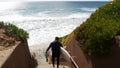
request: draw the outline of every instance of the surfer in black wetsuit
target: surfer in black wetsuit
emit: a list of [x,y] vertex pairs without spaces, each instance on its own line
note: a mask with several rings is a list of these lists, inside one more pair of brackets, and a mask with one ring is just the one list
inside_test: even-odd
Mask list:
[[[61,50],[60,47],[63,47],[62,44],[59,42],[59,38],[58,37],[55,37],[55,41],[54,41],[49,45],[49,47],[47,48],[47,50],[46,50],[46,55],[47,55],[48,50],[51,48],[52,51],[52,63],[54,68],[55,67],[55,58],[57,58],[57,68],[59,68],[59,63],[60,63],[60,53],[61,51],[60,50]],[[45,60],[48,61],[48,60]],[[47,59],[47,58],[46,58]]]

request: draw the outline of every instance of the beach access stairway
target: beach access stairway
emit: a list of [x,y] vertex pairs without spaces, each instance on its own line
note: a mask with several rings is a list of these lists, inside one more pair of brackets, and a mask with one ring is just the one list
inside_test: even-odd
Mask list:
[[[53,68],[52,64],[47,63],[45,60],[45,58],[41,59],[38,60],[38,64],[37,68]],[[69,66],[64,65],[60,65],[59,68],[69,68]],[[56,66],[56,65],[55,64],[55,66]]]
[[[45,52],[47,47],[43,47],[33,46],[28,47],[30,48],[31,55],[34,55],[35,59],[37,60],[38,64],[37,68],[44,68],[42,67],[47,68],[49,68],[47,67],[52,68],[52,64],[51,63],[53,62],[50,62],[50,65],[47,61],[46,63]],[[68,53],[64,53],[68,55],[66,56],[69,56],[69,62],[68,59],[66,61],[66,57],[62,56],[62,53],[61,55],[60,64],[60,68],[62,67],[63,68],[79,68],[79,67],[75,60],[74,59],[74,55],[73,55],[67,51],[70,51],[68,50],[65,48],[66,49],[62,48],[65,50],[62,50]]]

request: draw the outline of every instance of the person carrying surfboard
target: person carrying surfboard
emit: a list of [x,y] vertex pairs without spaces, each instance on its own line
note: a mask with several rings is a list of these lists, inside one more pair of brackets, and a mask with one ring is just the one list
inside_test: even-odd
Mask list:
[[60,55],[61,49],[59,48],[63,47],[61,43],[59,41],[59,37],[55,37],[55,39],[49,46],[46,51],[46,61],[48,62],[47,52],[48,52],[51,47],[52,53],[52,60],[53,68],[55,67],[55,58],[57,58],[57,68],[59,68],[60,59]]

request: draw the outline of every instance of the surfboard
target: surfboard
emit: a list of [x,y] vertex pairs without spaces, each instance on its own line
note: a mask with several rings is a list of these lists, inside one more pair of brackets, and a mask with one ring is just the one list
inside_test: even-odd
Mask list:
[[52,62],[52,53],[51,48],[47,53],[46,59],[48,59],[48,63],[51,64]]
[[71,57],[69,53],[68,54],[67,50],[65,50],[62,46],[61,48],[61,56],[63,56],[63,57],[66,61],[71,62]]
[[[71,57],[69,53],[62,47],[61,48],[61,55],[66,61],[71,62]],[[51,49],[50,49],[47,54],[48,54],[47,59],[48,57],[48,62],[51,63],[51,58],[52,60],[51,55],[52,57],[52,53]]]
[[79,68],[77,64],[67,51],[66,49],[65,51],[65,49],[61,47],[61,54],[64,58],[65,60],[71,63],[74,63],[72,64],[76,67],[74,68]]
[[[67,61],[74,64],[75,68],[79,68],[77,64],[67,51],[68,50],[65,50],[62,46],[61,49],[61,56]],[[52,52],[51,49],[50,49],[47,54],[48,54],[47,59],[48,57],[48,63],[51,64],[52,62],[51,61],[52,57],[50,56],[52,56]]]

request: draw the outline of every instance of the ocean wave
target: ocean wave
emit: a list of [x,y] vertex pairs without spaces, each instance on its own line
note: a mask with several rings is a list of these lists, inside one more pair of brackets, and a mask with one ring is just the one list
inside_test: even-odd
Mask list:
[[[81,2],[20,2],[22,3],[14,2],[0,2],[0,21],[9,22],[16,25],[21,28],[22,28],[28,32],[29,33],[29,37],[28,42],[29,46],[36,45],[47,45],[52,41],[54,40],[54,37],[59,36],[59,37],[64,36],[70,33],[71,32],[84,21],[90,16],[92,12],[93,12],[98,8],[93,8],[97,6],[95,3],[89,2],[91,3]],[[100,3],[101,5],[103,4],[101,3]],[[48,5],[49,3],[49,7]],[[91,6],[88,6],[89,5]],[[92,8],[89,8],[90,7]]]
[[79,8],[83,11],[87,11],[92,12],[96,11],[97,8]]
[[59,17],[54,16],[52,17],[48,15],[43,13],[38,13],[40,14],[33,15],[23,16],[25,15],[15,14],[10,15],[8,14],[9,15],[0,16],[0,20],[5,21],[11,21],[9,22],[14,21],[35,21],[40,20],[38,21],[43,20],[54,20],[58,19],[56,20],[61,19],[71,19],[82,18],[90,16],[91,13],[77,13],[66,16],[59,16],[61,17],[57,16]]
[[28,31],[30,39],[29,37],[28,42],[28,43],[30,46],[33,45],[47,45],[52,41],[55,39],[53,38],[57,36],[61,37],[64,36],[68,34],[79,25],[84,21],[90,16],[90,13],[76,13],[66,16],[55,17],[51,17],[48,15],[43,13],[39,15],[36,15],[38,14],[25,16],[19,14],[15,14],[11,15],[0,16],[0,20],[7,22],[10,22],[16,25],[21,28],[26,29],[24,30]]

